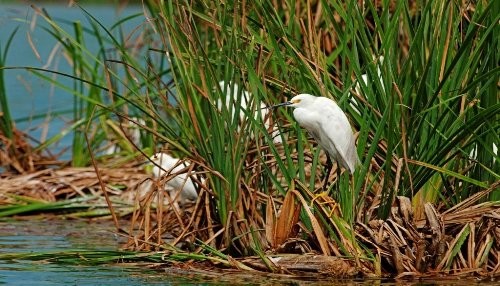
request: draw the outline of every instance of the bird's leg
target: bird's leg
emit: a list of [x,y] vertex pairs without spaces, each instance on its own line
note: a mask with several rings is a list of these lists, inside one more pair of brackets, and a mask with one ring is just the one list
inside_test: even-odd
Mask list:
[[337,160],[336,164],[337,162],[337,170],[336,168],[337,176],[337,185],[336,183],[337,194],[340,194],[340,187],[341,173],[341,169],[339,164]]
[[333,165],[332,160],[331,162],[330,156],[327,155],[326,167],[326,171],[324,179],[323,188],[322,186],[323,191],[327,191],[326,186],[329,179],[330,173],[332,169]]

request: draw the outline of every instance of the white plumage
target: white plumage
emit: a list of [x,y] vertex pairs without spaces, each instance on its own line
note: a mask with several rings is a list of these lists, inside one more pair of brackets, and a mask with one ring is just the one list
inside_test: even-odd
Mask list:
[[332,160],[336,161],[343,167],[349,170],[350,173],[354,173],[356,167],[359,163],[359,159],[357,153],[352,128],[345,114],[333,100],[325,97],[319,97],[308,94],[300,94],[290,99],[292,100],[279,105],[286,105],[296,108],[293,112],[294,117],[301,127],[305,128],[325,151],[326,151]]
[[[253,112],[252,105],[254,101],[253,95],[247,91],[243,89],[240,95],[240,89],[238,85],[231,82],[227,83],[224,81],[220,81],[219,86],[222,92],[226,91],[225,102],[224,106],[231,114],[231,118],[234,118],[237,102],[238,104],[238,96],[242,96],[239,102],[239,120],[238,131],[239,133],[241,124],[246,117],[246,113]],[[264,127],[269,131],[270,123],[270,119],[268,116],[269,111],[264,103],[262,101],[259,106],[255,108],[254,120],[261,118],[264,123]],[[283,143],[277,126],[274,127],[271,135],[275,144]],[[217,100],[217,109],[222,112],[223,104],[222,99]],[[249,135],[253,138],[253,134]]]
[[[379,61],[376,66],[378,79],[382,87],[382,91],[386,91],[383,84],[383,80],[381,72],[381,67],[384,61],[384,57],[380,55],[379,60]],[[360,110],[357,108],[359,107],[361,103],[354,97],[352,97],[351,100],[350,104],[353,109],[356,113],[361,114]],[[368,81],[368,74],[362,74],[361,77],[361,81],[367,86],[371,85]],[[362,93],[363,95],[359,79],[354,88],[357,94],[362,95]],[[377,79],[373,79],[371,80],[375,80]]]
[[185,169],[189,168],[190,163],[187,161],[182,162],[180,159],[174,158],[168,154],[164,153],[158,153],[149,158],[162,168],[154,165],[152,172],[156,178],[161,178],[169,173],[175,176],[165,183],[165,190],[167,190],[173,198],[177,197],[177,192],[179,192],[178,197],[180,204],[184,204],[188,200],[195,201],[198,196],[195,185],[187,173],[178,173]]

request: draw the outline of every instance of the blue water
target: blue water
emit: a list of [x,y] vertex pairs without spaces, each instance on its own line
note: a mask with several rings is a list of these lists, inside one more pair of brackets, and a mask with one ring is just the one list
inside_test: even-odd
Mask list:
[[[16,128],[27,132],[37,141],[42,142],[60,132],[71,124],[72,116],[71,110],[73,106],[73,95],[56,87],[23,69],[5,70],[6,89],[12,117],[16,120]],[[71,74],[71,68],[63,57],[60,48],[51,59],[51,53],[56,47],[57,41],[42,28],[49,25],[27,4],[19,4],[5,3],[0,0],[0,45],[3,50],[10,35],[16,28],[18,29],[15,35],[6,59],[6,66],[15,67],[34,67],[45,68]],[[109,28],[120,19],[143,12],[142,6],[130,5],[123,7],[116,5],[84,5],[84,9],[101,22],[105,27]],[[89,21],[82,10],[77,7],[69,7],[63,4],[36,4],[46,9],[49,14],[68,31],[73,31],[71,22],[80,21],[83,27],[90,27]],[[126,21],[121,27],[125,35],[135,32],[136,28],[144,24],[145,17],[142,15],[131,20]],[[54,152],[58,152],[71,145],[72,137],[71,133],[51,147]],[[91,51],[97,52],[97,42],[95,38],[85,35],[86,47]],[[71,86],[69,79],[60,76],[56,79]],[[64,158],[69,158],[70,153],[66,151]],[[66,20],[68,24],[61,24]]]
[[[0,285],[126,285],[130,286],[150,284],[159,285],[275,285],[283,283],[306,285],[320,285],[318,281],[311,281],[311,277],[298,280],[287,276],[269,275],[262,273],[243,273],[235,271],[219,269],[211,269],[205,270],[186,267],[173,267],[167,263],[153,267],[149,264],[131,264],[126,263],[96,266],[74,265],[51,263],[45,261],[5,260],[0,260]],[[18,220],[0,221],[0,254],[53,252],[78,249],[83,250],[118,250],[126,240],[114,234],[114,227],[111,221],[62,220],[38,218],[27,220]],[[357,285],[347,281],[339,285]]]
[[[117,250],[124,241],[113,233],[114,228],[110,222],[104,221],[91,222],[80,220],[60,220],[33,219],[24,221],[0,221],[0,254],[10,253],[51,252],[72,249],[90,250],[94,249],[105,250]],[[0,260],[0,285],[132,285],[157,284],[170,285],[174,282],[184,281],[189,283],[189,280],[180,277],[165,275],[163,271],[149,270],[146,266],[121,264],[100,266],[66,265],[41,261],[36,262],[19,260]]]
[[[318,277],[312,274],[295,277],[287,275],[271,274],[259,272],[241,272],[220,268],[211,268],[201,269],[194,266],[181,265],[177,267],[169,263],[152,265],[148,264],[121,263],[93,266],[60,264],[44,261],[9,260],[0,260],[0,285],[125,285],[130,286],[151,284],[156,285],[340,285],[344,286],[379,285],[383,286],[410,285],[416,286],[435,285],[465,286],[470,285],[500,285],[493,281],[477,281],[469,279],[450,279],[438,281],[423,280],[402,281],[359,279],[334,280],[334,278]],[[39,217],[26,220],[0,220],[0,254],[55,252],[71,249],[88,250],[118,250],[126,240],[121,236],[115,235],[113,223],[108,220],[62,220]],[[122,226],[126,226],[126,222],[122,222]]]

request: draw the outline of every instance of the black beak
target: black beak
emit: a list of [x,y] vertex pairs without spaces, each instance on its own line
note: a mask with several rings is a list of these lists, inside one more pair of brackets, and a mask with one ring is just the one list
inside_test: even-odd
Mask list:
[[262,109],[272,109],[283,106],[291,105],[293,103],[289,101],[281,103],[274,105],[268,106]]

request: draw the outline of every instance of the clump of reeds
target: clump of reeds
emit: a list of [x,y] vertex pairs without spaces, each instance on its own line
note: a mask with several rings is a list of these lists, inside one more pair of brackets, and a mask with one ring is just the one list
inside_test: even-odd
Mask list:
[[[170,93],[176,104],[164,107],[169,124],[165,125],[167,137],[174,135],[178,146],[169,145],[170,150],[199,163],[198,169],[207,180],[194,207],[180,216],[154,214],[163,221],[150,229],[144,239],[159,244],[162,231],[174,234],[174,242],[199,240],[200,252],[208,246],[234,256],[259,255],[270,270],[277,266],[265,258],[264,251],[287,252],[313,252],[352,258],[359,270],[380,275],[387,272],[411,275],[433,271],[459,272],[463,269],[475,269],[484,274],[498,271],[493,240],[496,232],[486,226],[496,219],[471,218],[468,225],[446,227],[446,214],[462,201],[472,202],[494,217],[498,212],[497,196],[498,162],[494,147],[498,139],[498,102],[496,81],[486,75],[498,75],[494,57],[490,52],[494,46],[492,6],[480,3],[473,7],[433,3],[410,7],[403,3],[374,7],[370,2],[361,7],[355,0],[344,3],[317,3],[311,6],[299,2],[293,8],[286,3],[275,6],[265,2],[192,6],[179,2],[162,6],[151,2],[149,8],[154,24],[166,45],[164,49],[171,67],[176,89]],[[262,102],[269,104],[282,101],[297,91],[332,97],[347,111],[359,132],[357,143],[363,162],[352,183],[347,174],[332,177],[329,191],[319,190],[323,155],[297,126],[287,111],[270,114],[286,139],[283,145],[275,145],[263,120],[252,116]],[[218,90],[217,83],[221,80],[236,83],[252,94],[255,104],[243,122],[229,110],[219,110],[215,103],[226,96],[228,90]],[[481,205],[474,194],[483,189],[491,201],[488,205]],[[481,249],[469,248],[469,254],[462,254],[466,238]],[[397,201],[406,203],[400,207],[403,217],[397,210]],[[482,235],[467,231],[473,225]],[[482,260],[472,253],[479,253],[491,261]],[[367,74],[367,82],[360,80],[362,74]],[[455,234],[459,239],[449,241]]]

